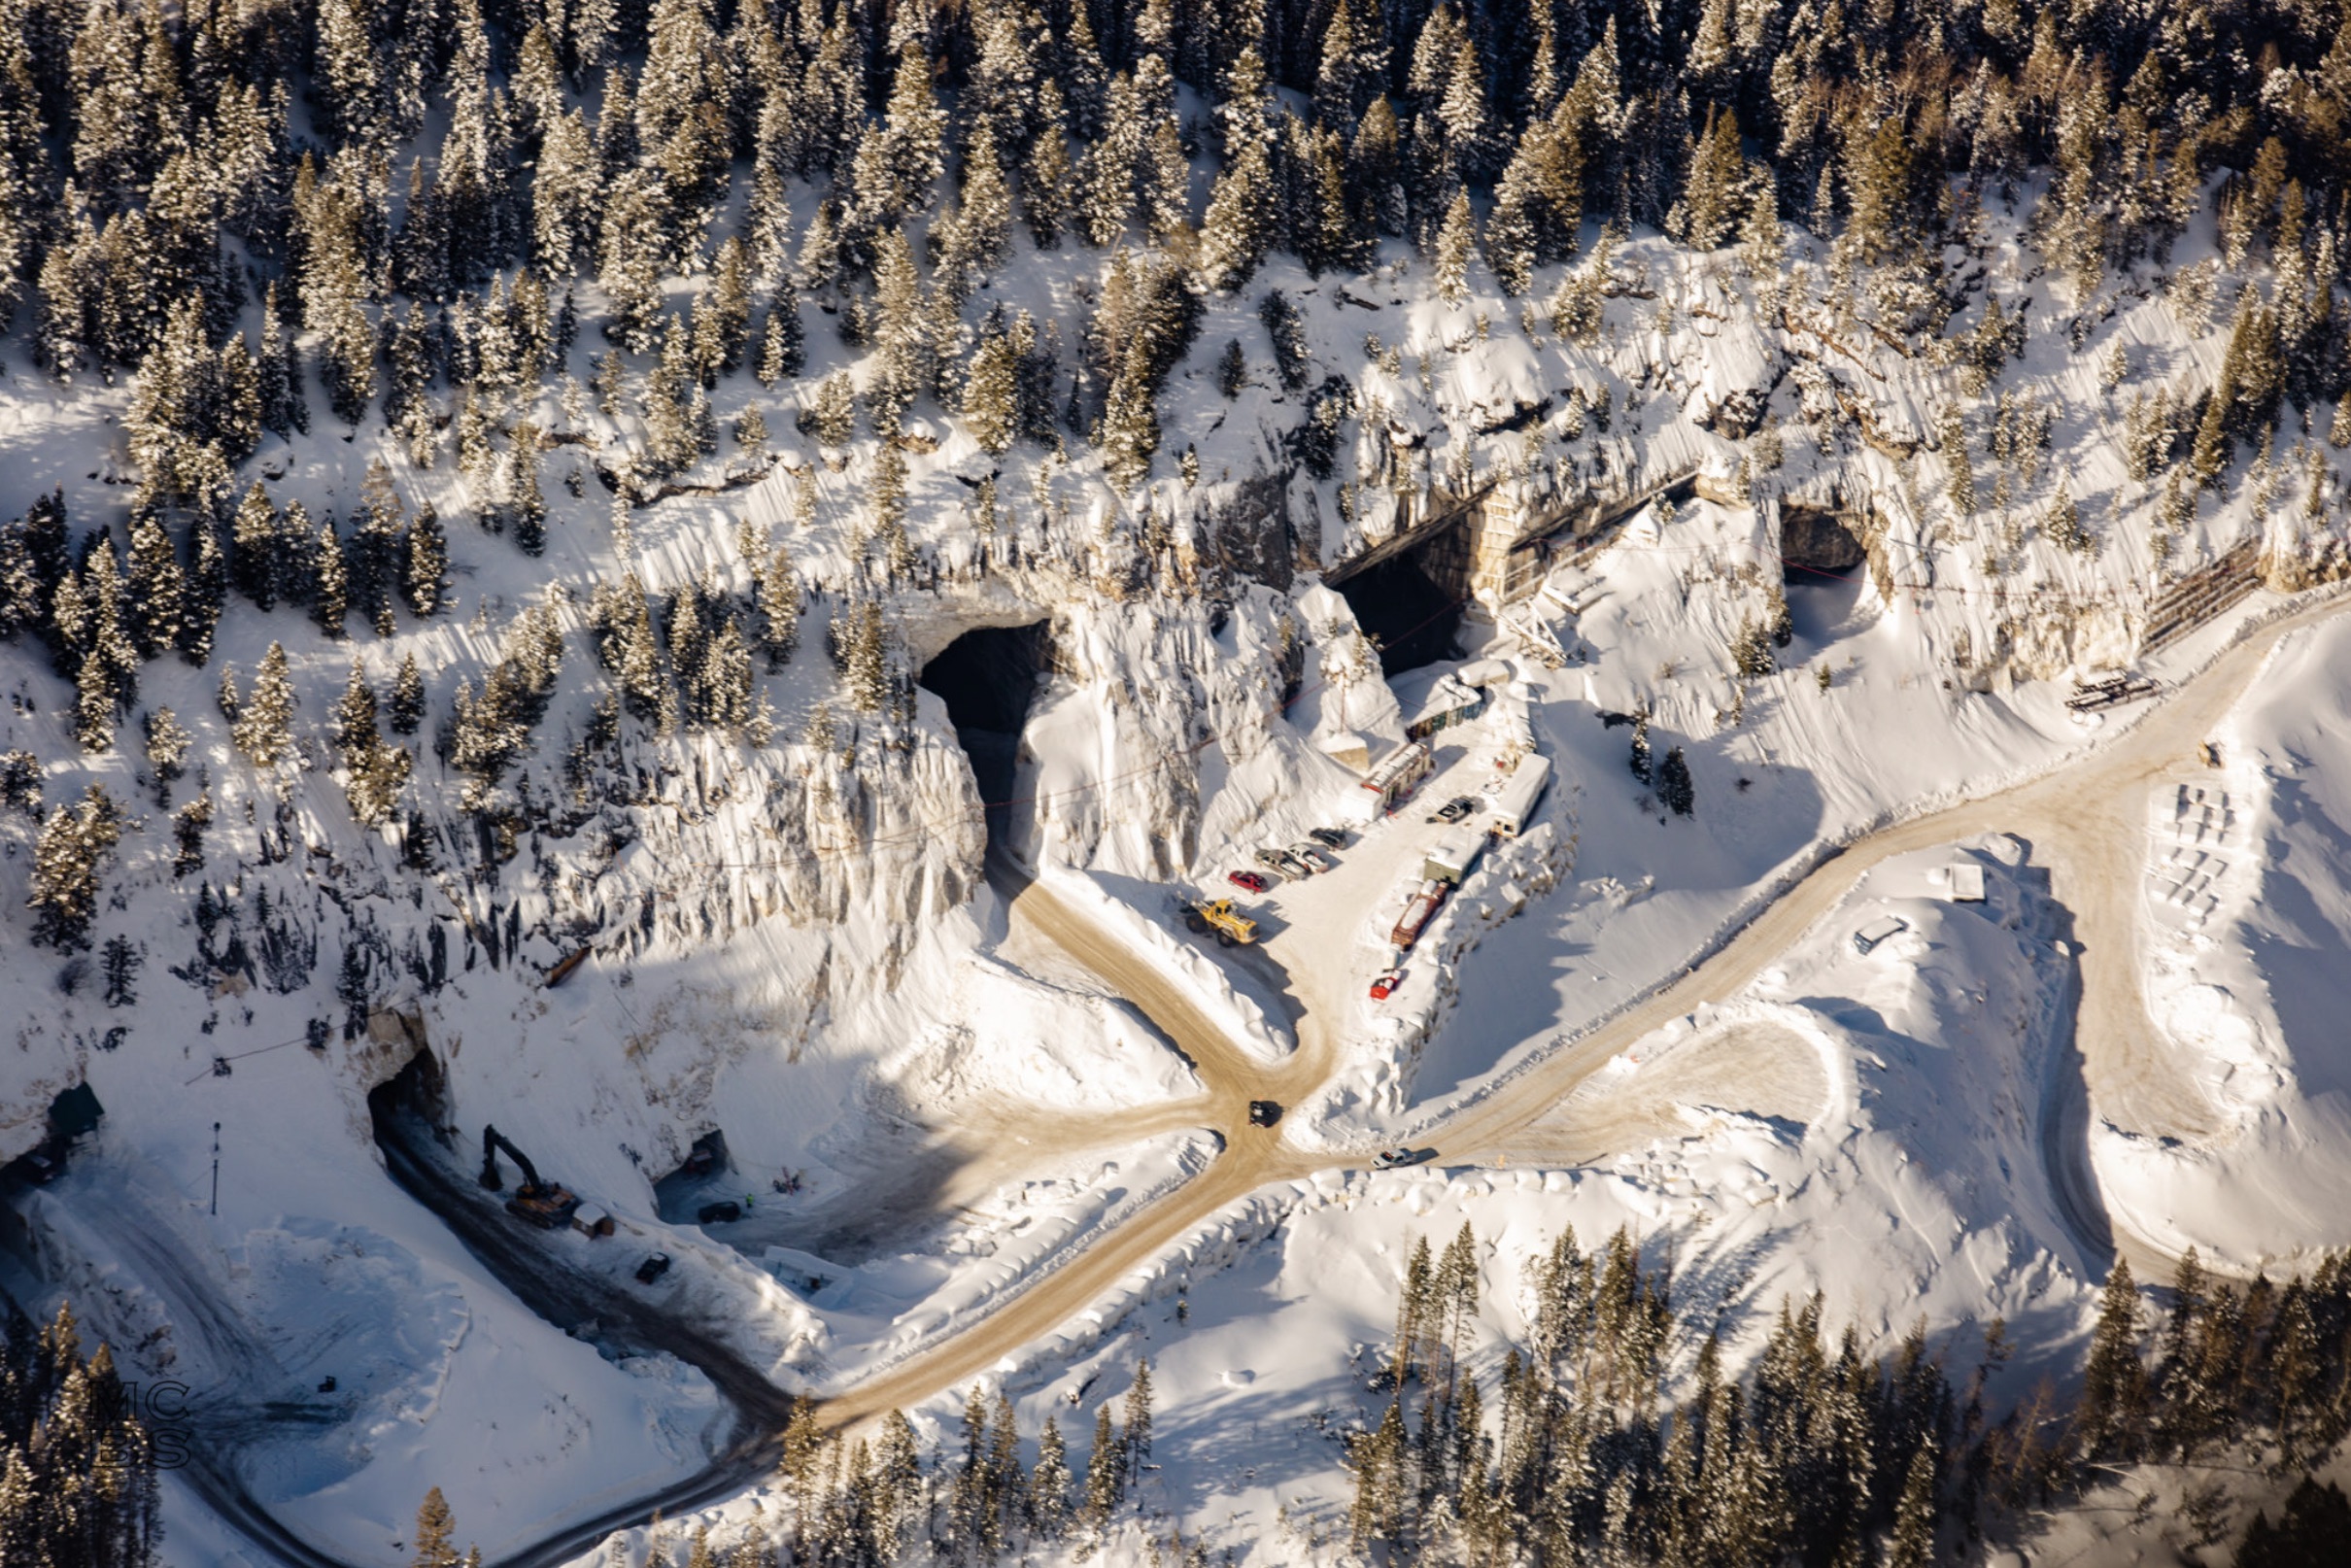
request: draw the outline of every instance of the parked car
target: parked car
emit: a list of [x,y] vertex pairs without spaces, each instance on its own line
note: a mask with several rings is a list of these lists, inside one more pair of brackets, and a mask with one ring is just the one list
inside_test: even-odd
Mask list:
[[635,1271],[635,1278],[640,1283],[652,1284],[667,1272],[671,1264],[669,1256],[663,1252],[655,1252],[646,1258]]
[[1418,1156],[1414,1149],[1400,1146],[1381,1151],[1375,1156],[1373,1162],[1374,1169],[1383,1171],[1412,1165],[1417,1162]]
[[1456,797],[1448,801],[1425,820],[1432,823],[1442,822],[1449,825],[1461,821],[1477,809],[1478,801],[1472,797]]
[[731,1199],[702,1205],[698,1211],[699,1223],[706,1224],[738,1221],[742,1216],[742,1209],[740,1204]]
[[1248,1118],[1251,1125],[1259,1127],[1270,1127],[1278,1121],[1282,1113],[1281,1108],[1278,1103],[1268,1100],[1253,1100],[1249,1102]]
[[1328,849],[1337,850],[1345,848],[1348,840],[1346,833],[1341,829],[1329,827],[1318,827],[1308,831],[1308,836]]
[[1268,877],[1260,873],[1246,870],[1236,870],[1228,873],[1228,881],[1247,892],[1261,894],[1267,891],[1270,885]]
[[1302,880],[1312,874],[1311,869],[1292,852],[1282,849],[1270,849],[1260,853],[1272,855],[1274,868],[1292,879]]
[[1384,1000],[1400,985],[1404,972],[1401,968],[1391,968],[1377,975],[1371,983],[1369,994],[1372,1000]]
[[1254,852],[1253,859],[1258,865],[1275,873],[1278,878],[1285,879],[1291,874],[1285,869],[1283,863],[1288,858],[1282,852],[1270,848],[1263,848]]
[[1335,868],[1335,863],[1312,842],[1303,841],[1289,847],[1288,853],[1300,861],[1313,873],[1327,872]]

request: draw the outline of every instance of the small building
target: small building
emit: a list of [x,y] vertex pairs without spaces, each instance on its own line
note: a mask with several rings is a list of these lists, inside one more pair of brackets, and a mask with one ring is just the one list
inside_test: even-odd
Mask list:
[[1981,903],[1986,897],[1985,869],[1979,864],[1971,862],[1954,863],[1948,869],[1950,896],[1953,902]]
[[1553,769],[1550,758],[1531,753],[1521,759],[1517,767],[1502,784],[1488,817],[1487,830],[1495,838],[1514,838],[1522,834],[1548,789]]
[[1457,887],[1476,861],[1486,836],[1476,824],[1464,823],[1450,829],[1424,856],[1423,874],[1427,879]]
[[1405,734],[1411,740],[1423,740],[1447,729],[1471,722],[1484,711],[1488,694],[1482,687],[1474,686],[1452,674],[1445,674],[1432,683],[1417,702],[1405,701]]
[[1372,768],[1347,802],[1351,816],[1364,825],[1376,823],[1417,787],[1433,768],[1433,753],[1425,741],[1414,740],[1392,752]]

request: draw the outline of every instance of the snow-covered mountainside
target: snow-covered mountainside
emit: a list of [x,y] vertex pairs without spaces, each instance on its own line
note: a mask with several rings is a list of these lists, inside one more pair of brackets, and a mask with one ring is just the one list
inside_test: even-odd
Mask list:
[[[36,1407],[111,1377],[185,1392],[125,1425],[140,1500],[161,1464],[164,1528],[72,1560],[452,1565],[445,1516],[498,1563],[643,1562],[688,1515],[740,1564],[1220,1549],[1252,1561],[1903,1561],[2073,1538],[2034,1513],[2126,1468],[2226,1450],[2296,1478],[2341,1464],[2351,1073],[2332,1019],[2351,912],[2345,629],[2329,618],[2351,562],[2343,164],[2351,25],[2327,6],[2106,5],[1045,0],[1039,6],[269,0],[235,7],[0,0],[0,1289],[84,1334],[11,1337],[23,1412],[0,1412],[0,1545],[19,1540]],[[2130,1269],[2180,1279],[2149,1383]],[[1569,1229],[1617,1256],[1596,1296],[1546,1260]],[[1470,1227],[1418,1327],[1408,1257]],[[1789,1488],[1841,1514],[1764,1519],[1757,1499]],[[1721,1486],[1744,1534],[1706,1534],[1696,1499]]]

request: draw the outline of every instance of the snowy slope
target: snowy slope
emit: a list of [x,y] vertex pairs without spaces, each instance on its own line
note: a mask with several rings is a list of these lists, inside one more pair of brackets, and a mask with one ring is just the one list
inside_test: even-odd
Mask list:
[[2290,1272],[2318,1251],[2351,1244],[2351,1225],[2335,1197],[2351,1175],[2351,1064],[2342,1036],[2351,937],[2351,705],[2342,681],[2351,630],[2333,624],[2284,642],[2219,735],[2222,769],[2185,768],[2154,789],[2148,827],[2144,980],[2149,1019],[2192,1066],[2219,1124],[2209,1140],[2161,1142],[2103,1127],[2095,1146],[2102,1181],[2135,1228],[2176,1252],[2192,1244],[2226,1267]]

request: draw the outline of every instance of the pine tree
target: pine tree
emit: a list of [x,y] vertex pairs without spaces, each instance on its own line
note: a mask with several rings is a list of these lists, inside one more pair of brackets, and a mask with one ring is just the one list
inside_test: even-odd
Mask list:
[[2118,1258],[2101,1294],[2098,1323],[2093,1338],[2075,1426],[2085,1452],[2096,1456],[2134,1457],[2144,1447],[2149,1410],[2145,1375],[2138,1353],[2139,1307],[2137,1293],[2128,1262]]
[[182,877],[203,869],[203,837],[212,821],[213,809],[210,794],[206,792],[182,806],[173,815],[173,826],[175,849],[173,864],[175,877]]
[[77,809],[59,805],[52,810],[36,841],[31,879],[31,905],[37,912],[31,941],[66,952],[87,949],[87,926],[98,904],[98,865],[119,840],[120,812],[99,784],[87,785],[82,804]]
[[1894,1528],[1886,1558],[1887,1568],[1928,1568],[1934,1558],[1937,1513],[1935,1453],[1931,1442],[1922,1443],[1910,1462],[1896,1512]]
[[388,711],[388,721],[393,733],[403,735],[414,734],[421,726],[426,710],[426,692],[414,652],[403,653],[402,661],[395,677]]
[[157,510],[144,506],[136,512],[131,528],[125,592],[131,638],[142,659],[153,659],[177,646],[186,626],[186,584],[176,552]]
[[1098,1539],[1104,1534],[1123,1496],[1126,1483],[1124,1444],[1115,1429],[1109,1407],[1107,1403],[1099,1409],[1088,1467],[1080,1517],[1088,1532]]
[[452,1543],[454,1524],[452,1515],[440,1489],[436,1485],[428,1491],[419,1508],[415,1531],[415,1551],[412,1559],[413,1568],[459,1568],[460,1559]]
[[355,658],[352,664],[345,691],[332,711],[331,720],[335,741],[348,766],[352,766],[352,758],[380,741],[378,726],[379,701],[359,661]]
[[1071,1480],[1065,1442],[1054,1418],[1048,1415],[1039,1439],[1039,1457],[1030,1479],[1031,1520],[1037,1536],[1047,1543],[1058,1540],[1066,1526],[1069,1513]]
[[438,613],[447,602],[447,586],[450,567],[447,538],[435,509],[429,502],[423,506],[407,531],[405,563],[399,577],[401,595],[412,613],[421,620]]
[[845,447],[855,435],[855,394],[853,383],[845,371],[836,371],[819,384],[813,404],[803,417],[802,430],[814,435],[821,445],[836,448]]
[[1039,132],[1032,142],[1022,171],[1020,198],[1023,219],[1039,251],[1057,250],[1066,221],[1072,214],[1071,194],[1074,173],[1061,126],[1059,85],[1048,79],[1039,88]]
[[1428,1372],[1428,1362],[1423,1350],[1432,1312],[1431,1296],[1434,1286],[1434,1267],[1425,1237],[1415,1237],[1400,1290],[1393,1361],[1391,1366],[1392,1381],[1400,1387],[1405,1381]]
[[870,714],[882,711],[889,700],[890,685],[887,659],[887,639],[878,603],[869,598],[849,613],[848,630],[843,641],[845,653],[844,673],[852,703],[859,712]]
[[1977,496],[1965,427],[1959,407],[1956,403],[1945,406],[1938,420],[1939,439],[1947,469],[1947,491],[1953,507],[1962,517],[1973,515],[1977,505]]
[[1437,290],[1441,298],[1455,305],[1468,297],[1467,276],[1475,242],[1474,223],[1467,192],[1463,190],[1455,194],[1437,238],[1434,266]]
[[145,756],[156,788],[158,805],[168,806],[171,784],[183,776],[186,759],[193,738],[177,721],[175,712],[168,707],[156,707],[144,720]]
[[[250,695],[238,704],[231,727],[231,740],[256,767],[269,767],[292,754],[291,717],[295,703],[287,656],[282,644],[273,641],[260,664]],[[232,691],[230,670],[223,670],[223,691]]]
[[1217,388],[1221,395],[1230,400],[1238,397],[1240,392],[1247,384],[1247,367],[1244,354],[1238,339],[1230,340],[1218,360],[1216,371]]
[[1392,1400],[1376,1431],[1357,1437],[1349,1444],[1348,1466],[1355,1474],[1356,1491],[1350,1514],[1350,1532],[1357,1547],[1400,1540],[1406,1491],[1404,1465],[1407,1443],[1401,1402]]
[[1130,349],[1107,398],[1100,433],[1105,466],[1111,478],[1130,490],[1147,478],[1153,457],[1162,439],[1147,352],[1140,341]]
[[176,641],[183,662],[200,668],[209,663],[218,625],[227,599],[227,565],[221,531],[209,516],[199,516],[190,524],[194,562],[187,577],[181,621]]
[[804,367],[804,341],[798,295],[788,278],[778,283],[773,292],[764,326],[757,377],[763,387],[770,388],[800,375]]
[[[1273,345],[1278,375],[1285,392],[1304,391],[1311,367],[1304,320],[1297,309],[1278,288],[1270,291],[1260,304],[1259,317]],[[1241,363],[1240,357],[1228,349],[1227,363]]]
[[986,121],[978,123],[964,150],[962,194],[956,229],[958,243],[953,271],[971,270],[984,277],[998,270],[1009,255],[1012,200],[994,132]]
[[526,557],[536,558],[544,552],[547,509],[540,484],[538,431],[526,422],[516,426],[510,460],[512,476],[510,497],[507,509],[517,546]]
[[963,392],[962,412],[973,438],[984,452],[1000,456],[1008,451],[1019,432],[1018,385],[1020,352],[1011,335],[999,324],[996,330],[983,330],[977,351],[973,354]]
[[1750,618],[1743,619],[1730,646],[1736,675],[1745,679],[1757,679],[1773,673],[1777,666],[1772,650],[1772,637],[1762,624]]
[[1652,749],[1649,734],[1648,718],[1646,714],[1636,714],[1631,741],[1630,767],[1634,777],[1645,785],[1653,782]]
[[1129,1457],[1127,1463],[1130,1472],[1139,1472],[1149,1460],[1151,1451],[1152,1409],[1152,1385],[1148,1358],[1138,1360],[1136,1371],[1124,1404],[1124,1438]]
[[1278,194],[1262,140],[1244,142],[1232,161],[1217,175],[1205,218],[1201,244],[1200,274],[1210,288],[1233,291],[1244,286],[1262,263],[1271,247],[1279,211]]
[[346,634],[345,623],[350,607],[349,570],[343,546],[330,513],[322,523],[316,536],[311,604],[313,617],[323,633],[332,640],[341,640]]

